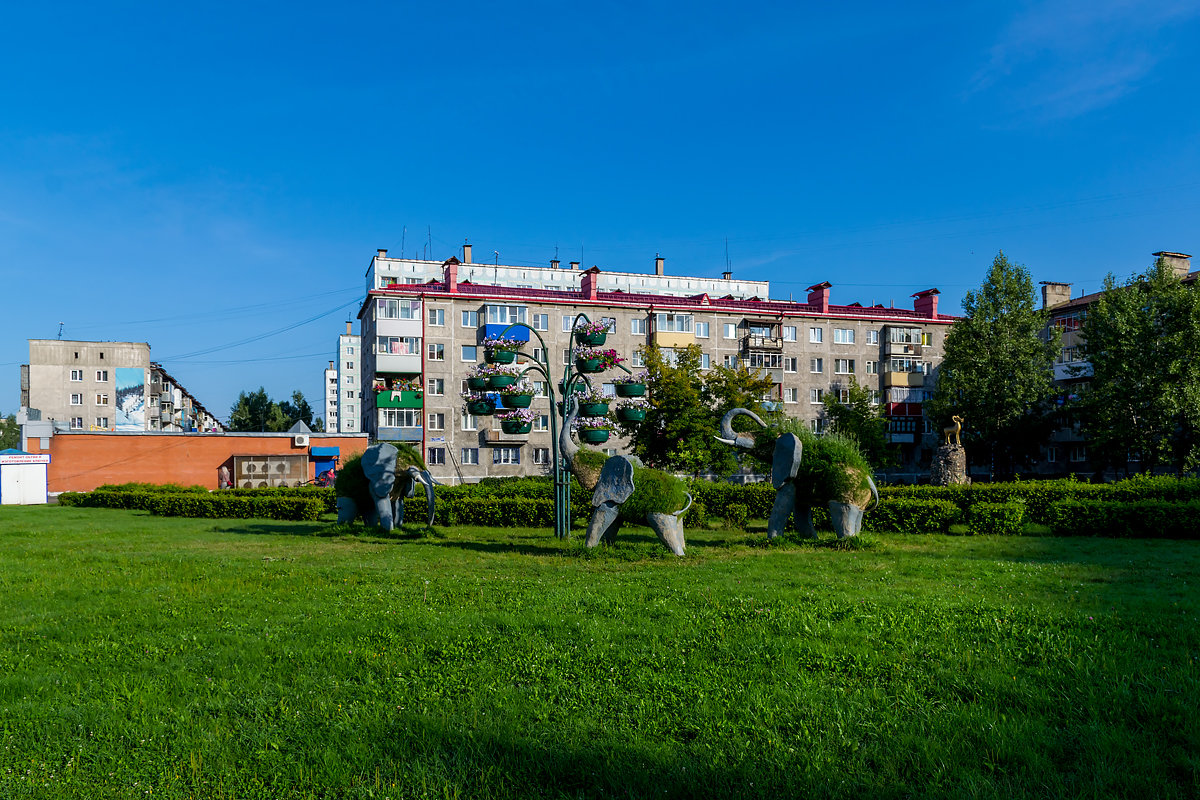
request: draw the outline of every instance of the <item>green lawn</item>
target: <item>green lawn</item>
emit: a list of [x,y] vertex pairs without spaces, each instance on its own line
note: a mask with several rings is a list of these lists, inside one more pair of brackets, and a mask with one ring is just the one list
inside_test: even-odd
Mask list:
[[460,528],[385,537],[314,523],[157,518],[138,512],[50,507],[0,507],[0,797],[791,797],[1195,797],[1200,795],[1200,592],[1200,542],[903,535],[867,538],[855,549],[787,541],[767,547],[764,532],[689,532],[689,556],[671,557],[644,528],[629,529],[615,548],[589,552],[546,531]]

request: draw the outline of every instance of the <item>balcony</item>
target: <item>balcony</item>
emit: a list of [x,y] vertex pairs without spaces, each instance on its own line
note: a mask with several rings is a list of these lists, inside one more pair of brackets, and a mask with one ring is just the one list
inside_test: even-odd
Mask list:
[[415,319],[380,319],[376,321],[374,334],[378,336],[419,337],[423,336],[422,321],[419,317]]
[[418,409],[423,407],[423,391],[395,391],[386,389],[376,393],[375,400],[377,408]]
[[892,342],[887,341],[884,345],[883,356],[921,356],[923,348],[921,344],[917,343]]
[[1053,375],[1054,379],[1059,381],[1066,380],[1075,380],[1093,377],[1093,368],[1089,361],[1075,361],[1075,362],[1057,363],[1053,365]]
[[883,387],[924,387],[926,375],[921,372],[907,372],[889,371],[884,373],[883,378]]
[[529,342],[531,335],[528,328],[522,325],[518,325],[510,329],[504,333],[511,323],[488,323],[481,326],[479,344],[486,338],[492,338],[499,337],[503,334],[503,338],[524,342]]
[[767,336],[756,334],[749,334],[742,338],[742,349],[743,353],[748,353],[754,351],[782,352],[784,345],[784,341],[781,337]]
[[421,357],[420,353],[409,354],[377,353],[376,358],[375,372],[381,373],[416,374],[421,372]]
[[651,343],[659,347],[668,348],[681,348],[689,346],[695,342],[694,332],[690,331],[677,331],[655,330],[650,333],[650,339]]
[[423,427],[378,427],[377,439],[384,441],[419,442],[423,439]]
[[480,431],[480,444],[486,446],[521,446],[527,442],[527,437],[531,434],[505,434],[502,430],[498,429],[486,429]]

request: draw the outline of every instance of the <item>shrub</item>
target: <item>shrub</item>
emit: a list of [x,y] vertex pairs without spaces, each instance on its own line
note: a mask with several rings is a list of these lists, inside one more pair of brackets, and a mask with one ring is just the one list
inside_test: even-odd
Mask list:
[[693,497],[693,502],[683,516],[683,526],[686,528],[699,528],[704,526],[707,520],[705,504]]
[[989,535],[1019,535],[1022,531],[1022,526],[1025,513],[1025,504],[1020,502],[997,503],[977,502],[970,508],[969,525],[971,533]]
[[724,508],[724,522],[728,528],[736,530],[744,530],[748,517],[748,510],[745,505],[738,503],[732,503]]
[[931,499],[911,499],[891,497],[880,501],[879,505],[867,512],[864,517],[864,528],[872,532],[928,533],[934,532],[947,533],[951,524],[961,520],[962,512],[957,505],[947,500]]
[[1176,502],[1156,500],[1125,502],[1086,500],[1072,500],[1053,504],[1050,511],[1050,524],[1055,535],[1076,536],[1103,536],[1129,538],[1157,538],[1198,539],[1200,535],[1196,522],[1200,517],[1200,501]]

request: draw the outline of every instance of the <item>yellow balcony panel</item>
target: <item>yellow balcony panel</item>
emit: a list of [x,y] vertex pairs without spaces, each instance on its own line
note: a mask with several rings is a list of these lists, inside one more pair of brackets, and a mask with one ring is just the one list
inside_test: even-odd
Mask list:
[[883,383],[885,387],[920,387],[924,386],[925,376],[922,372],[886,372],[883,377]]
[[655,331],[651,337],[652,343],[660,347],[673,348],[680,348],[687,347],[695,342],[694,335],[692,331],[684,332]]

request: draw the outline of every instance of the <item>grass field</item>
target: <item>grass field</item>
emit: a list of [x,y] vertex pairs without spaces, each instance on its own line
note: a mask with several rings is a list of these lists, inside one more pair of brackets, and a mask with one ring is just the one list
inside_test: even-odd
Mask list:
[[681,560],[667,554],[644,528],[630,529],[615,548],[589,552],[546,531],[460,528],[387,537],[312,523],[157,518],[138,512],[50,507],[0,507],[0,798],[298,797],[1195,797],[1200,795],[1200,542],[922,536],[867,537],[854,549],[789,541],[767,547],[764,532],[689,532],[689,555]]

